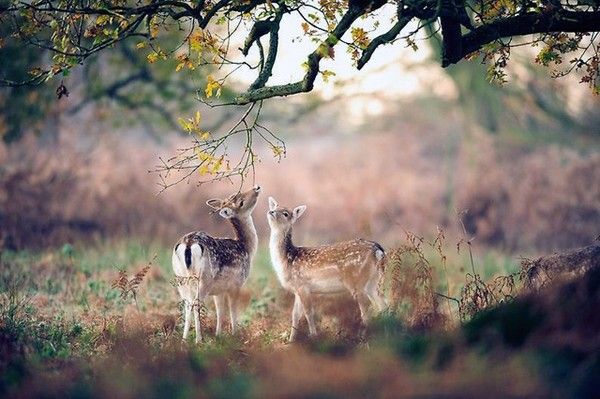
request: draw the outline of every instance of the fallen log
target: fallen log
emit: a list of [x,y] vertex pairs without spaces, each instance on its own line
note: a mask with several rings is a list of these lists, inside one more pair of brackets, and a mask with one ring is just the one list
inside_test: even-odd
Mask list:
[[600,241],[591,245],[566,252],[541,257],[534,260],[526,259],[522,261],[522,277],[524,285],[528,289],[536,291],[556,280],[570,280],[584,274],[593,268],[600,267]]

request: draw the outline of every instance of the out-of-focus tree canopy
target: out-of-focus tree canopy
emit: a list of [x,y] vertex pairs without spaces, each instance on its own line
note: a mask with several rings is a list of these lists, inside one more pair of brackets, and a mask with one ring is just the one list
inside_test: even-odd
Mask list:
[[[254,72],[254,81],[237,94],[221,99],[221,103],[247,105],[238,122],[220,138],[201,128],[201,114],[178,120],[180,126],[194,137],[195,144],[164,164],[164,170],[184,170],[221,178],[243,173],[253,166],[256,156],[252,149],[252,139],[257,134],[270,145],[276,158],[285,155],[285,147],[258,119],[262,100],[311,91],[319,74],[326,80],[336,72],[322,68],[321,60],[335,57],[340,48],[348,52],[354,65],[360,70],[383,47],[399,42],[418,51],[423,40],[435,42],[442,68],[474,58],[488,65],[484,73],[489,81],[506,81],[505,69],[515,46],[534,46],[533,63],[549,66],[554,78],[577,71],[582,83],[588,84],[593,92],[600,93],[599,62],[600,0],[391,0],[320,0],[316,1],[286,0],[112,0],[0,0],[2,63],[0,84],[15,90],[53,80],[59,98],[69,92],[69,73],[81,64],[90,84],[84,91],[83,104],[105,96],[133,109],[147,109],[169,121],[165,99],[201,99],[220,96],[228,79],[244,69]],[[291,22],[299,24],[298,30],[314,43],[313,51],[306,54],[304,75],[299,80],[280,84],[269,84],[283,46],[280,42],[280,27]],[[231,135],[246,135],[246,150],[237,164],[230,165],[223,144]],[[105,59],[116,55],[128,68],[120,68]],[[16,49],[29,56],[16,58],[9,55]],[[294,51],[293,43],[285,43],[285,51]],[[139,83],[154,83],[153,88],[147,89]],[[189,76],[201,76],[194,82]]]
[[[178,63],[173,58],[154,65],[149,64],[146,55],[138,50],[135,42],[125,40],[114,44],[110,51],[97,53],[86,59],[81,68],[64,69],[52,78],[49,74],[46,78],[54,84],[35,84],[31,79],[41,71],[41,66],[52,64],[54,50],[26,44],[12,36],[10,24],[4,23],[0,27],[0,76],[13,82],[20,82],[25,84],[10,84],[0,88],[0,137],[6,142],[17,140],[26,132],[51,131],[46,120],[50,115],[59,115],[57,97],[62,98],[75,92],[68,104],[60,104],[61,112],[73,114],[86,109],[89,105],[117,106],[107,114],[116,115],[111,120],[115,123],[141,122],[155,135],[165,128],[171,131],[178,128],[177,115],[190,111],[196,103],[195,96],[198,87],[204,83],[206,71],[184,71],[172,73]],[[181,31],[172,31],[162,36],[163,43],[175,45],[183,39]],[[224,97],[229,99],[227,91]]]

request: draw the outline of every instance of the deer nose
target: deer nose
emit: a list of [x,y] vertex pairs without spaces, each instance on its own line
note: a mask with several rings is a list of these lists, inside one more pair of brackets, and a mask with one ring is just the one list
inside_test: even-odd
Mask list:
[[256,185],[254,188],[254,189],[256,192],[260,192],[261,188],[259,185]]

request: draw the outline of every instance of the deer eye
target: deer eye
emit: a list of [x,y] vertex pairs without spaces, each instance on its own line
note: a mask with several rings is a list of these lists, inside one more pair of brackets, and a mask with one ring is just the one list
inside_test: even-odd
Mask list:
[[239,205],[241,208],[244,204],[244,200],[241,200],[239,204]]
[[285,218],[289,217],[289,213],[286,211],[283,212],[284,217],[287,217]]

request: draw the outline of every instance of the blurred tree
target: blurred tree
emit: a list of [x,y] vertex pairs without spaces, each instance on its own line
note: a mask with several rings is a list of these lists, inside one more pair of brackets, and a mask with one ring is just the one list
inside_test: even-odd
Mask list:
[[[565,92],[566,82],[560,83],[556,80],[543,79],[543,69],[539,65],[529,64],[525,58],[521,57],[511,61],[519,66],[521,73],[517,84],[490,84],[486,75],[486,65],[478,62],[463,62],[445,68],[446,75],[452,80],[458,92],[458,100],[467,119],[488,132],[508,135],[523,139],[523,135],[548,141],[550,134],[559,140],[571,135],[574,130],[586,134],[599,134],[587,119],[592,107],[581,109],[576,113],[570,110],[567,103],[569,99]],[[438,55],[442,53],[442,40],[439,33],[433,25],[426,26],[428,35],[438,39],[428,41],[434,51],[430,62],[439,62]]]
[[[99,103],[119,110],[111,120],[115,123],[143,123],[147,130],[158,136],[158,130],[163,127],[173,130],[179,129],[176,116],[182,112],[189,112],[195,104],[197,88],[205,78],[206,69],[200,72],[187,69],[177,73],[172,73],[179,62],[173,58],[154,65],[149,64],[146,55],[137,50],[135,42],[122,41],[115,44],[110,52],[94,54],[88,58],[81,69],[65,69],[55,76],[55,85],[42,84],[37,74],[41,72],[40,66],[50,61],[54,54],[51,48],[27,45],[14,37],[15,32],[8,23],[2,23],[0,27],[0,75],[8,84],[0,88],[0,136],[6,142],[17,140],[26,132],[43,133],[51,140],[56,137],[58,112],[56,98],[70,95],[74,90],[77,94],[66,111],[71,114],[79,112],[89,105]],[[163,42],[175,45],[184,39],[182,31],[171,31],[162,36]],[[225,91],[224,98],[231,98],[231,91]],[[23,23],[18,17],[15,23]],[[68,80],[68,89],[64,84]]]
[[[75,66],[86,63],[98,54],[120,54],[132,67],[133,75],[122,76],[99,89],[112,99],[134,108],[144,106],[163,115],[161,96],[182,98],[190,89],[185,81],[180,87],[158,82],[160,90],[145,92],[135,85],[130,97],[121,94],[125,84],[146,82],[153,71],[170,63],[175,71],[194,71],[201,66],[219,68],[219,76],[208,75],[203,81],[203,98],[220,97],[226,80],[243,67],[255,71],[256,77],[247,89],[222,103],[248,106],[239,122],[221,137],[214,137],[207,131],[200,129],[200,114],[179,121],[183,129],[197,138],[188,154],[179,154],[173,163],[166,162],[165,168],[186,169],[223,178],[251,167],[256,157],[251,148],[252,134],[257,133],[271,145],[275,157],[284,154],[284,149],[273,135],[258,122],[261,100],[311,91],[318,75],[326,80],[336,73],[320,69],[322,59],[335,58],[335,46],[345,46],[357,68],[361,69],[381,46],[403,40],[417,50],[417,36],[427,25],[441,35],[440,60],[444,68],[466,59],[481,59],[486,65],[485,78],[490,81],[506,82],[505,68],[515,46],[531,45],[540,48],[534,63],[554,67],[553,76],[562,76],[575,70],[582,74],[582,82],[588,84],[596,94],[600,91],[599,55],[600,7],[598,0],[575,1],[545,0],[484,0],[480,1],[436,0],[312,0],[196,0],[189,2],[169,0],[36,0],[29,2],[14,0],[0,0],[0,22],[7,28],[1,43],[16,42],[15,46],[33,47],[47,52],[48,58],[38,59],[39,65],[16,76],[0,75],[0,84],[11,87],[41,83],[55,77],[66,76]],[[315,49],[306,58],[304,76],[298,81],[282,84],[268,85],[278,58],[280,26],[293,14],[302,21],[299,27],[315,44]],[[247,150],[236,165],[228,165],[223,144],[227,138],[239,134],[246,135]],[[391,19],[388,30],[380,35],[373,34],[383,22]],[[247,38],[239,52],[232,51],[242,33]],[[59,86],[59,97],[67,93],[69,84]],[[86,98],[94,99],[99,96],[94,88]],[[146,64],[132,60],[141,53]],[[171,40],[174,32],[180,33],[179,40]],[[493,128],[497,121],[491,119],[486,123]]]
[[[50,87],[44,86],[21,85],[17,86],[0,88],[0,136],[6,143],[17,139],[25,126],[34,131],[38,129],[41,122],[48,112],[53,102],[54,93]],[[0,24],[0,70],[1,76],[17,81],[25,81],[30,78],[29,71],[43,61],[44,52],[32,47],[24,46],[18,41],[2,40],[11,33],[8,25]]]

